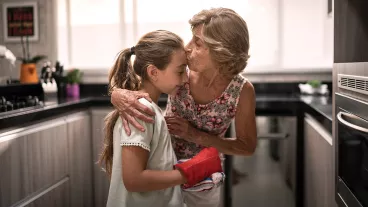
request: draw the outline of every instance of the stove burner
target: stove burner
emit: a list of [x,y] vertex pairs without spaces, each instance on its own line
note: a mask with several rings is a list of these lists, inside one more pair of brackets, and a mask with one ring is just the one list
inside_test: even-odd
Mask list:
[[38,97],[37,96],[33,96],[19,97],[18,96],[5,98],[6,97],[2,96],[0,97],[0,113],[2,114],[1,112],[8,112],[12,111],[16,112],[20,110],[22,111],[27,110],[33,109],[43,105],[42,101],[39,101]]

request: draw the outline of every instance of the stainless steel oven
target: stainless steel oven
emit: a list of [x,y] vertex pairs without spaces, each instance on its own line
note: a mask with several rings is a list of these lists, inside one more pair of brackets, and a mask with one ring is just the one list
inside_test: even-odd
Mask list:
[[339,206],[358,207],[368,207],[368,103],[336,92],[335,97],[336,108],[335,113],[335,149],[336,155],[335,159],[336,163],[336,200]]

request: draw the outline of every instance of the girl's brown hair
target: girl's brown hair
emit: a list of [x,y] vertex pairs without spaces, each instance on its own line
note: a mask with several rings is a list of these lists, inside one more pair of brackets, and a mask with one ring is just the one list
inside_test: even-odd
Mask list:
[[243,18],[233,10],[225,8],[213,8],[208,10],[203,10],[196,14],[188,21],[191,25],[192,29],[200,25],[203,25],[203,40],[208,47],[212,58],[218,65],[220,69],[220,73],[226,76],[231,77],[240,73],[247,65],[247,61],[249,57],[249,37],[247,25]]
[[[177,35],[171,32],[163,30],[158,30],[145,34],[134,47],[125,49],[120,52],[109,74],[109,82],[108,87],[109,95],[116,88],[126,89],[135,91],[141,89],[144,82],[147,78],[147,68],[150,64],[156,66],[158,69],[163,70],[167,67],[171,60],[173,52],[179,49],[184,49],[183,40]],[[113,133],[115,124],[119,117],[119,113],[116,109],[105,117],[105,121],[104,134],[105,134],[103,150],[101,156],[100,154],[99,162],[105,169],[108,175],[111,177],[113,160]],[[132,66],[131,57],[134,53],[135,59]]]

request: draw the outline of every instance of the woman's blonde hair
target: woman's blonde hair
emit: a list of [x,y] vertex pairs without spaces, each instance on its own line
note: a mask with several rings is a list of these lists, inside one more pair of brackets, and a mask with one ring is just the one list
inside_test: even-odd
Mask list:
[[[125,49],[120,52],[109,74],[109,82],[108,86],[109,94],[116,88],[126,89],[135,91],[141,89],[144,80],[147,80],[147,68],[150,64],[156,66],[158,69],[163,70],[167,67],[171,60],[174,52],[181,49],[184,50],[183,40],[177,35],[171,32],[163,30],[158,30],[145,34],[134,47]],[[119,116],[118,110],[114,110],[106,116],[105,121],[104,134],[105,132],[104,144],[102,153],[99,159],[99,163],[104,166],[105,170],[109,176],[111,176],[113,157],[113,132],[115,124]],[[132,66],[131,59],[131,55],[135,55],[134,63]]]
[[216,62],[220,69],[220,73],[226,76],[231,77],[240,73],[247,66],[249,46],[249,37],[247,25],[243,18],[234,11],[226,8],[213,8],[208,10],[203,10],[195,15],[189,20],[192,30],[198,26],[203,25],[202,35],[203,33],[203,40],[208,47],[213,61]]

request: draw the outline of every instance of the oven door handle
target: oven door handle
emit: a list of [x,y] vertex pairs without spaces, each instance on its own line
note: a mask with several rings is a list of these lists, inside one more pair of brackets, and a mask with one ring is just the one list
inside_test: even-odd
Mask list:
[[361,126],[356,125],[349,122],[344,119],[343,116],[346,116],[352,119],[354,119],[360,122],[364,123],[364,125],[367,125],[367,122],[359,117],[356,116],[352,114],[344,112],[339,112],[337,115],[337,117],[338,121],[347,126],[354,129],[359,131],[361,132],[368,133],[368,129]]

